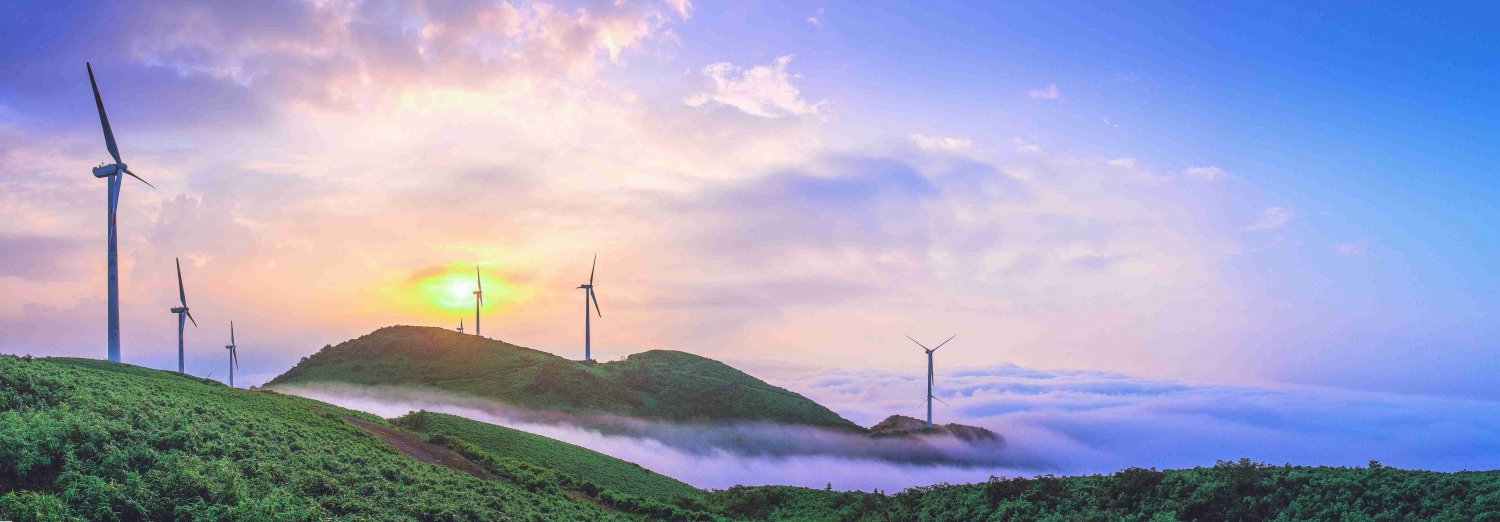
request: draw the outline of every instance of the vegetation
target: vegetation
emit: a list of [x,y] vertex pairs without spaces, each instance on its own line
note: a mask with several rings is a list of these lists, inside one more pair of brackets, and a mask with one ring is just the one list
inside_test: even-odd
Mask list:
[[[1352,468],[1272,466],[1244,460],[1185,470],[1128,469],[1109,475],[995,479],[983,483],[912,488],[895,494],[833,491],[782,486],[742,487],[703,492],[627,463],[561,442],[451,416],[421,412],[386,421],[307,399],[228,388],[214,381],[101,361],[0,356],[0,520],[567,520],[1116,521],[1347,520],[1500,521],[1500,472],[1445,473],[1403,470],[1378,465]],[[449,448],[478,467],[474,475],[418,462],[350,422],[378,421],[387,429]]]
[[481,480],[464,473],[417,462],[332,413],[319,412],[281,396],[228,388],[218,383],[171,373],[99,361],[0,356],[0,520],[315,520],[328,519],[397,520],[578,520],[639,519],[562,490],[501,480]]
[[266,384],[270,387],[333,382],[367,385],[393,385],[425,387],[493,399],[529,409],[583,413],[603,413],[641,417],[701,421],[753,420],[860,430],[864,429],[799,394],[771,385],[717,361],[681,352],[657,350],[632,355],[626,360],[601,363],[573,361],[547,353],[440,328],[392,326],[320,351]]
[[653,472],[638,465],[578,446],[522,431],[450,415],[423,411],[412,413],[392,421],[393,425],[431,437],[438,436],[467,443],[473,452],[482,453],[499,461],[513,461],[571,476],[578,481],[588,480],[599,487],[635,496],[668,499],[675,497],[701,498],[702,491],[675,479]]
[[737,487],[710,493],[704,504],[728,515],[767,520],[922,521],[1163,521],[1500,521],[1500,472],[1443,473],[1395,469],[1372,462],[1368,468],[1273,466],[1245,461],[1221,462],[1210,468],[1160,471],[1133,467],[1110,475],[993,479],[985,483],[912,488],[893,495],[819,490],[781,486]]

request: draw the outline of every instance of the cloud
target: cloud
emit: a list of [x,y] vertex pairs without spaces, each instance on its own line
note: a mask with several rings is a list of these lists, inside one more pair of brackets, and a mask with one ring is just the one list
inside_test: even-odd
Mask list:
[[1049,84],[1047,87],[1033,90],[1029,92],[1029,97],[1033,99],[1056,99],[1060,96],[1056,84]]
[[1136,158],[1120,158],[1116,159],[1110,160],[1107,163],[1112,166],[1122,168],[1135,168],[1137,163]]
[[1011,141],[1016,147],[1017,151],[1028,153],[1038,153],[1042,150],[1040,146],[1029,142],[1019,137],[1013,137]]
[[941,137],[931,137],[913,133],[908,135],[908,139],[919,148],[925,150],[939,150],[951,152],[963,152],[969,150],[972,145],[970,138],[966,137],[957,138]]
[[1282,207],[1269,207],[1261,212],[1260,216],[1246,229],[1251,230],[1273,230],[1281,228],[1296,217],[1296,213],[1290,209]]
[[[390,103],[414,82],[429,86],[478,87],[506,78],[544,79],[559,76],[591,76],[604,62],[619,64],[623,53],[662,33],[668,17],[647,3],[598,3],[573,11],[538,2],[522,8],[507,2],[362,2],[336,0],[325,2],[274,1],[258,3],[253,9],[237,2],[157,2],[142,7],[126,44],[135,60],[186,77],[200,77],[256,90],[264,95],[327,107],[364,108]],[[692,5],[686,0],[673,0],[667,5],[685,19]]]
[[649,469],[702,488],[773,484],[818,487],[831,483],[838,489],[900,489],[942,482],[977,482],[995,474],[1016,474],[1048,464],[1031,456],[1009,452],[1002,443],[969,444],[947,436],[916,439],[881,439],[809,427],[756,423],[730,423],[708,424],[659,422],[613,416],[524,411],[483,399],[406,388],[318,385],[276,388],[280,392],[303,396],[390,418],[421,410],[447,413],[542,435],[641,464]]
[[813,17],[806,18],[806,22],[814,26],[821,26],[821,23],[817,17]]
[[712,102],[735,107],[749,114],[769,118],[785,116],[818,115],[827,102],[821,101],[811,104],[802,99],[799,90],[791,84],[791,80],[800,76],[787,73],[786,68],[793,55],[781,56],[771,65],[756,66],[746,69],[727,62],[715,63],[704,68],[702,72],[714,81],[714,92],[695,95],[686,99],[685,104],[696,107]]
[[80,279],[89,272],[80,264],[88,243],[84,238],[72,237],[53,237],[36,235],[0,236],[0,277],[13,277],[41,281],[63,281]]
[[684,20],[689,18],[694,6],[690,0],[665,0]]
[[[1241,386],[1141,378],[1112,372],[1069,370],[1039,370],[1006,364],[984,367],[945,367],[940,354],[935,393],[949,405],[938,404],[933,420],[985,426],[1004,435],[1012,452],[1048,460],[1061,473],[1106,473],[1130,466],[1187,467],[1212,464],[1215,460],[1248,457],[1258,461],[1312,465],[1360,465],[1372,459],[1403,467],[1440,470],[1489,469],[1500,465],[1500,444],[1487,435],[1500,427],[1500,406],[1493,402],[1278,385]],[[814,399],[853,420],[867,425],[891,414],[918,414],[925,383],[918,357],[913,357],[911,371],[849,370],[769,366],[759,374],[771,382]]]
[[1363,253],[1364,249],[1359,245],[1352,243],[1342,243],[1335,246],[1335,251],[1346,256],[1355,256]]
[[1231,179],[1235,176],[1218,167],[1210,166],[1208,167],[1191,167],[1184,170],[1183,174],[1188,177],[1206,181],[1213,181],[1225,179]]

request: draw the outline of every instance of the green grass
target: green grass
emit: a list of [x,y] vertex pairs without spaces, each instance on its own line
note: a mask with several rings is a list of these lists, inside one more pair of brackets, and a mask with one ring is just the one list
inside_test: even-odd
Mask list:
[[466,442],[476,450],[496,458],[522,462],[592,482],[598,486],[631,495],[663,499],[675,497],[701,497],[703,492],[687,484],[644,468],[638,465],[578,446],[522,431],[445,414],[426,412],[415,412],[393,420],[392,425],[429,436],[440,435]]
[[1202,468],[1160,471],[1134,468],[1108,475],[991,480],[983,483],[912,488],[893,494],[831,491],[783,486],[743,487],[703,492],[622,461],[550,439],[445,415],[418,412],[389,422],[459,452],[497,477],[491,481],[413,460],[337,415],[355,413],[298,397],[228,388],[214,381],[101,361],[0,356],[0,520],[399,520],[404,521],[537,520],[1127,521],[1132,522],[1269,520],[1286,521],[1500,521],[1500,472],[1447,473],[1403,470],[1378,465],[1350,468],[1261,465],[1244,460]]
[[627,360],[602,363],[572,361],[547,353],[439,328],[394,326],[321,350],[266,384],[271,387],[333,382],[366,385],[390,385],[423,387],[492,399],[535,410],[610,414],[689,421],[763,421],[864,431],[860,427],[801,395],[771,385],[722,363],[682,352],[657,350],[632,355]]
[[317,412],[281,396],[235,389],[172,373],[97,361],[34,359],[0,355],[0,520],[600,520],[643,517],[616,513],[596,499],[582,497],[546,481],[481,480],[464,473],[417,462],[333,414]]
[[1101,521],[1148,522],[1189,521],[1500,521],[1500,472],[1441,473],[1390,468],[1374,463],[1369,467],[1270,466],[1243,460],[1199,468],[1161,471],[1133,468],[1110,475],[997,479],[983,483],[912,488],[893,495],[819,490],[781,486],[739,487],[711,492],[704,502],[709,509],[730,515],[764,520],[927,521]]

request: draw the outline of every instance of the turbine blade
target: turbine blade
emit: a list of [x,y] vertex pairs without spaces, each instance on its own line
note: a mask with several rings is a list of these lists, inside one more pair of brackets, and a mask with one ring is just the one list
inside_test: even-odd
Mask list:
[[233,323],[231,320],[231,345],[237,344],[235,343],[234,334],[234,330]]
[[957,336],[955,335],[949,338],[930,351],[935,351],[940,348],[948,342],[952,340],[952,339]]
[[191,316],[190,312],[185,312],[188,318],[192,322],[196,329],[197,326],[195,319]]
[[597,301],[597,297],[591,286],[588,290],[591,299],[593,303],[596,310],[597,315],[602,318],[602,312],[599,311],[599,305]]
[[933,399],[940,403],[942,403],[946,405],[951,407],[951,405],[950,405],[944,401],[936,397],[933,397]]
[[929,351],[926,346],[921,344],[921,343],[916,341],[909,336],[907,336],[908,339],[917,344],[925,350]]
[[112,131],[106,113],[90,64],[86,61],[86,66],[95,98],[108,151],[117,164],[123,163],[120,157]]
[[478,286],[478,290],[482,293],[482,276],[481,278],[479,267],[476,266],[476,279]]
[[132,177],[133,177],[146,184],[151,188],[155,189],[154,185],[151,184],[138,176],[132,172],[128,168],[123,171]]
[[590,275],[589,284],[591,286],[593,285],[595,270],[597,262],[597,254],[596,254],[592,263],[591,264],[591,271]]
[[231,348],[231,354],[234,365],[236,368],[240,368],[237,357],[237,348]]
[[185,293],[181,274],[180,265],[180,259],[173,258],[176,263],[177,277],[179,285],[179,293],[181,304],[185,307],[187,306],[185,300]]

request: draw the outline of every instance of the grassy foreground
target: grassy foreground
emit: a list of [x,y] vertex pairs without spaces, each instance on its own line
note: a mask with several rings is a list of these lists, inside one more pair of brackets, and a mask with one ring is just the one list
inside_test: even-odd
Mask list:
[[592,482],[601,487],[636,496],[667,499],[677,496],[694,498],[702,496],[703,492],[685,483],[649,470],[639,465],[568,443],[522,431],[446,414],[427,412],[415,412],[393,420],[393,425],[426,435],[436,441],[456,440],[468,444],[468,452],[481,453],[496,459],[520,462]]
[[19,520],[579,520],[646,519],[562,488],[538,474],[525,484],[512,480],[481,480],[464,473],[417,462],[332,413],[319,412],[281,396],[228,388],[218,383],[171,373],[94,360],[21,358],[0,355],[0,520]]
[[[983,483],[912,488],[893,494],[832,491],[782,486],[742,487],[704,492],[581,447],[451,416],[420,413],[388,421],[300,398],[228,388],[214,381],[103,361],[0,356],[0,520],[396,520],[400,521],[563,520],[1098,521],[1500,521],[1500,472],[1444,473],[1404,470],[1377,465],[1353,468],[1270,466],[1244,460],[1203,468],[1160,471],[1134,468],[1107,475],[992,480]],[[449,447],[488,472],[489,479],[416,461],[346,420],[340,414],[426,434],[426,443]]]
[[491,399],[534,410],[608,414],[678,420],[710,421],[747,420],[818,426],[861,431],[865,430],[806,397],[767,383],[717,361],[677,351],[656,350],[632,355],[626,360],[600,363],[576,361],[494,340],[432,327],[390,326],[335,346],[328,346],[266,384],[271,387],[321,383],[338,383],[424,387]]

